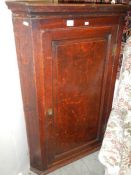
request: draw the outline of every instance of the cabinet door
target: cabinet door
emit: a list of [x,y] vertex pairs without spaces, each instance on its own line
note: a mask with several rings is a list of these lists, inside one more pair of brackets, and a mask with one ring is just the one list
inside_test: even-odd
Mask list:
[[112,55],[111,51],[116,32],[112,27],[108,26],[109,27],[97,27],[87,28],[83,27],[51,30],[42,31],[43,53],[44,61],[45,83],[45,95],[46,117],[46,137],[48,159],[48,164],[54,163],[63,160],[72,158],[76,155],[84,154],[84,152],[96,147],[100,144],[103,133],[102,129],[104,125],[104,112],[106,109],[107,94],[105,93],[109,91],[108,87],[110,86],[108,79],[111,75],[112,59]]

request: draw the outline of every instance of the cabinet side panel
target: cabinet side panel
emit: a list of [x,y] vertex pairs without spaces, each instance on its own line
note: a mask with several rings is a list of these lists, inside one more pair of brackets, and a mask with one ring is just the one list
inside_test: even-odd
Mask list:
[[112,82],[111,81],[112,85],[111,83],[112,90],[111,88],[110,98],[109,96],[111,102],[110,102],[109,106],[109,110],[111,110],[112,106],[112,103],[111,103],[113,100],[114,88],[116,80],[118,69],[119,62],[120,56],[121,46],[123,31],[125,24],[124,18],[122,15],[119,19],[119,24],[117,30],[116,44],[115,45],[116,49],[114,55],[113,63],[112,72],[112,80],[111,78]]
[[119,24],[117,26],[116,37],[113,38],[114,42],[113,40],[114,45],[113,43],[113,49],[115,50],[112,50],[112,65],[110,71],[111,71],[110,74],[111,75],[110,80],[110,89],[108,95],[108,97],[106,97],[110,100],[108,100],[106,105],[108,106],[106,111],[105,112],[105,117],[106,115],[104,123],[106,124],[110,115],[110,114],[112,107],[113,98],[115,85],[117,73],[118,67],[120,56],[121,44],[123,31],[124,25],[124,16],[120,16],[119,20]]
[[[26,125],[28,140],[30,155],[30,162],[32,167],[37,168],[41,170],[43,169],[41,152],[40,141],[39,120],[37,105],[36,85],[35,82],[35,69],[33,59],[33,53],[31,33],[30,23],[29,19],[17,18],[14,17],[13,20],[15,37],[18,62],[20,77],[21,86],[22,94],[24,109],[26,124]],[[24,25],[23,20],[27,22],[24,24],[29,24],[29,27],[28,25]]]

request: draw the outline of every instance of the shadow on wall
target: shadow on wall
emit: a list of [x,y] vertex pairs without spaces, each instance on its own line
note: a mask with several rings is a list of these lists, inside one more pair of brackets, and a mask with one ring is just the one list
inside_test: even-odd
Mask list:
[[0,175],[18,175],[21,171],[22,175],[27,175],[28,173],[29,165],[28,150],[26,134],[24,117],[22,103],[20,87],[19,78],[15,48],[13,32],[12,25],[11,17],[11,13],[7,8],[5,4],[4,0],[0,0],[0,13],[1,11],[0,18],[1,23],[0,36]]

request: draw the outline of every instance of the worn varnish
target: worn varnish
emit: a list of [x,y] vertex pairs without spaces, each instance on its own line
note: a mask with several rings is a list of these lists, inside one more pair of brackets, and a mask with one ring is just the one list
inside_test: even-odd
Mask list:
[[23,101],[24,107],[30,153],[30,160],[32,169],[40,174],[45,174],[57,168],[98,149],[101,144],[105,126],[111,110],[112,100],[119,56],[122,32],[124,21],[124,17],[128,8],[126,5],[83,4],[49,3],[29,1],[21,2],[7,2],[7,6],[12,10],[15,37],[19,68]]

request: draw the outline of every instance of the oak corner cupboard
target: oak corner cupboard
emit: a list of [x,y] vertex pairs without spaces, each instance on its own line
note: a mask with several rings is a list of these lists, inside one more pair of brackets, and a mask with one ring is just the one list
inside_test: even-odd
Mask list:
[[7,1],[8,8],[12,10],[14,30],[20,77],[25,116],[30,154],[30,162],[33,170],[40,174],[45,174],[72,161],[82,157],[100,148],[106,123],[111,109],[114,87],[120,50],[122,31],[124,24],[124,19],[128,6],[119,4],[83,4],[36,1]]

